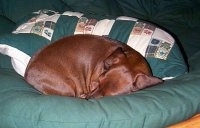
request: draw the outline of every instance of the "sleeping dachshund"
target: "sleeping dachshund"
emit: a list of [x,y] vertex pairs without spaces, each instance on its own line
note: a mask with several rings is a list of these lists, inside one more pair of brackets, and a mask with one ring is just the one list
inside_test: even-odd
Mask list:
[[87,99],[92,98],[97,98],[105,96],[112,96],[116,95],[129,94],[135,91],[157,84],[162,83],[162,80],[153,76],[152,75],[150,68],[144,57],[139,53],[127,45],[118,41],[106,37],[91,35],[74,35],[67,37],[63,38],[45,47],[36,53],[31,59],[26,69],[25,74],[25,80],[35,88],[44,94],[49,95],[58,95],[76,97]]

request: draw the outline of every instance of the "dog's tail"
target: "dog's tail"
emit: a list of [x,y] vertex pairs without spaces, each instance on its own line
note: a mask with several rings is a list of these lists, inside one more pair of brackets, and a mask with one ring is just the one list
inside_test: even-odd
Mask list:
[[10,57],[11,57],[11,62],[14,69],[17,73],[24,77],[24,74],[27,66],[31,57],[25,53],[16,48],[13,47],[5,44],[0,44],[0,53],[1,53]]

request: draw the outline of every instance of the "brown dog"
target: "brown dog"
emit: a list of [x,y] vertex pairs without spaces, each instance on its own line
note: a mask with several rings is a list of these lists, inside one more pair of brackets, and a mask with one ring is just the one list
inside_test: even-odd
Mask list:
[[142,89],[149,86],[157,84],[162,82],[162,80],[152,76],[150,69],[144,57],[134,50],[125,44],[109,39],[109,38],[91,35],[76,35],[74,36],[70,36],[59,40],[49,45],[41,50],[35,55],[31,59],[27,67],[25,74],[25,80],[32,85],[41,92],[45,94],[51,94],[68,96],[72,96],[82,98],[95,98],[104,96],[126,94]]

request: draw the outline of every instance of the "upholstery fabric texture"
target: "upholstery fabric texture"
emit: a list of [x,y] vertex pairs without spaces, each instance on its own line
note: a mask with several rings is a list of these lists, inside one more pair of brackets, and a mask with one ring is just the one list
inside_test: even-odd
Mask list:
[[[123,95],[111,97],[106,97],[99,99],[84,100],[71,97],[49,96],[43,95],[26,83],[22,77],[14,71],[11,62],[10,57],[0,54],[0,128],[66,128],[64,127],[76,128],[163,128],[187,119],[200,112],[200,89],[199,85],[200,81],[200,35],[199,37],[200,29],[200,7],[200,2],[193,0],[184,0],[180,1],[176,0],[124,0],[90,0],[86,1],[80,0],[33,0],[22,0],[18,1],[14,0],[0,0],[0,44],[6,44],[16,48],[31,56],[39,49],[56,40],[64,36],[71,35],[76,29],[76,25],[80,19],[76,16],[70,17],[66,15],[57,20],[62,24],[56,24],[54,34],[51,40],[33,33],[11,33],[32,17],[31,13],[40,10],[52,10],[60,14],[68,11],[79,12],[89,19],[95,19],[99,21],[103,19],[114,20],[118,17],[125,16],[135,18],[141,21],[146,21],[155,25],[171,35],[174,38],[175,42],[168,57],[173,56],[170,62],[174,62],[177,66],[173,68],[173,64],[169,64],[161,66],[159,61],[166,61],[160,59],[155,61],[155,58],[147,58],[152,68],[155,68],[153,73],[159,76],[161,75],[170,76],[168,73],[180,73],[175,78],[165,81],[163,84],[155,86],[127,95]],[[119,33],[120,37],[112,31],[109,36],[123,41],[127,41],[127,36],[120,36],[126,33]],[[128,27],[119,27],[123,23],[119,21],[113,29],[117,30],[127,28],[126,32],[132,30]],[[133,25],[135,23],[126,21],[126,25]],[[65,24],[70,21],[72,25]],[[159,66],[160,70],[156,70]],[[51,33],[45,33],[48,35]]]

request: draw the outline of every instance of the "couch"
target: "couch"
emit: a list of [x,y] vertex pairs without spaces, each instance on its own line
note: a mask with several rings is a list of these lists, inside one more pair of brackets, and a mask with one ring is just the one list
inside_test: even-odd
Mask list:
[[[87,1],[79,0],[33,0],[23,0],[19,1],[11,0],[0,0],[0,45],[5,44],[18,49],[22,51],[31,57],[36,51],[58,39],[68,35],[72,35],[75,30],[74,24],[80,21],[80,14],[89,19],[96,19],[96,22],[104,20],[114,21],[118,27],[108,35],[112,38],[126,43],[127,39],[126,33],[131,31],[130,26],[139,21],[161,28],[165,34],[169,34],[170,39],[174,39],[173,46],[163,48],[171,50],[167,58],[153,58],[149,53],[146,57],[152,69],[153,75],[165,79],[164,83],[141,90],[128,95],[113,96],[96,99],[91,99],[87,100],[70,97],[64,97],[51,95],[47,96],[42,94],[26,83],[21,75],[14,70],[13,63],[20,58],[13,58],[7,55],[6,51],[1,51],[0,60],[0,128],[65,128],[63,127],[77,128],[163,128],[187,119],[200,112],[200,89],[199,85],[200,81],[200,36],[199,38],[200,29],[199,25],[200,19],[200,2],[193,0],[186,0],[182,1],[174,0],[139,0],[91,0]],[[48,16],[53,16],[59,14],[58,23],[50,26],[56,26],[52,38],[41,36],[35,33],[24,32],[18,31],[20,26],[26,24],[32,18],[41,14],[40,11],[50,13]],[[115,20],[121,16],[125,16],[128,20]],[[73,16],[69,16],[72,12],[77,12]],[[46,33],[48,36],[53,33]],[[59,15],[65,13],[66,15]]]

